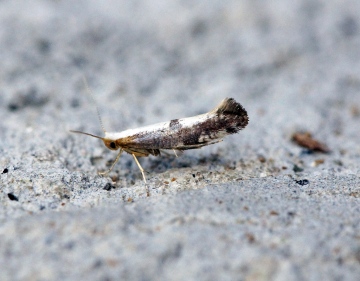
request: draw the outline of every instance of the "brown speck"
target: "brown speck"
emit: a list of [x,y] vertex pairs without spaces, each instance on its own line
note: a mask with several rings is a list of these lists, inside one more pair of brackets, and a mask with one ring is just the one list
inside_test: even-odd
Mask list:
[[177,181],[175,180],[177,179],[173,177],[171,180],[171,182]]
[[309,132],[304,132],[306,133],[297,132],[299,133],[294,133],[292,136],[292,140],[300,146],[306,148],[310,150],[315,151],[326,153],[330,152],[330,151],[327,146],[323,143],[322,143],[317,140],[315,140]]
[[247,211],[250,209],[246,206],[244,206],[243,209]]
[[315,167],[320,165],[324,163],[326,161],[323,159],[317,159],[314,161],[314,165]]
[[118,260],[114,259],[107,259],[106,262],[108,266],[113,267],[117,266],[118,264]]
[[270,215],[276,216],[280,214],[276,211],[272,210],[271,212],[270,210]]
[[246,237],[249,243],[254,243],[255,241],[255,236],[251,233],[246,233]]
[[164,184],[168,185],[169,183],[169,181],[164,181]]
[[261,163],[265,163],[266,162],[266,158],[263,156],[259,156],[258,159]]
[[355,118],[360,116],[360,108],[358,106],[354,105],[351,107],[351,113],[352,117],[353,117]]
[[266,111],[262,108],[261,108],[257,110],[257,114],[260,116],[264,116],[266,113]]
[[286,170],[288,168],[286,166],[282,166],[282,170]]
[[61,206],[64,206],[66,204],[63,202],[62,201]]
[[360,192],[354,192],[356,191],[352,192],[351,191],[350,196],[357,198],[360,198]]
[[54,228],[56,225],[57,224],[53,221],[51,221],[47,223],[50,228]]
[[127,200],[128,203],[129,201],[129,203],[133,202],[133,200],[130,196]]
[[119,178],[117,177],[119,176],[115,176],[115,175],[111,177],[112,182],[115,183],[117,182]]

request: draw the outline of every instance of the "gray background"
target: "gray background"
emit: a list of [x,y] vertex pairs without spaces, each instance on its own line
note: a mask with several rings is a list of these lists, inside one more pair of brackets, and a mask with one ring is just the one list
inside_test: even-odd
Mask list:
[[[9,280],[357,280],[360,276],[360,182],[359,175],[360,153],[360,0],[234,1],[140,1],[49,1],[11,1],[0,1],[0,280]],[[70,128],[102,135],[95,108],[81,80],[84,75],[87,79],[108,131],[117,131],[202,113],[212,109],[225,97],[233,97],[247,108],[250,119],[248,128],[218,144],[186,153],[180,157],[151,157],[140,160],[147,173],[149,197],[140,172],[130,155],[123,155],[109,177],[98,177],[97,171],[105,170],[116,156],[97,139],[68,133]],[[291,142],[291,134],[307,130],[331,148],[331,154],[311,153]],[[107,183],[114,185],[110,191],[103,190]],[[306,179],[310,184],[300,185],[297,181]]]

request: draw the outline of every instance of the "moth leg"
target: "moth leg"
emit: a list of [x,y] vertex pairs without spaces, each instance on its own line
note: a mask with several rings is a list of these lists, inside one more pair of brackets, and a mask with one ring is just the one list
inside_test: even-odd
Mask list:
[[136,154],[132,154],[132,155],[134,158],[134,159],[138,166],[142,174],[145,184],[147,183],[146,180],[144,172],[144,170],[137,159],[135,155]]
[[175,149],[173,149],[173,151],[176,157],[178,157],[178,156]]
[[111,166],[107,171],[103,172],[98,172],[99,175],[103,176],[109,174],[109,173],[113,168],[118,161],[123,151],[123,149],[120,149],[120,150],[115,160]]

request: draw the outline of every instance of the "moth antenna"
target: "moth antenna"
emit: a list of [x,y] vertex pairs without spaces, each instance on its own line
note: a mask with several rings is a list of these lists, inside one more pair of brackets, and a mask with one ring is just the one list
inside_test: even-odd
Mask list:
[[[96,109],[99,122],[104,133],[106,133],[106,131],[103,124],[100,113],[99,109],[96,103],[96,101],[93,94],[92,93],[88,84],[87,81],[86,77],[83,74],[82,79],[83,77],[83,82],[85,86],[87,92],[90,96],[93,103]],[[79,131],[78,133],[80,133]],[[89,133],[88,135],[90,135]]]
[[70,130],[70,132],[74,133],[87,135],[89,136],[103,140],[103,138],[99,136],[98,136],[88,133],[74,130]]

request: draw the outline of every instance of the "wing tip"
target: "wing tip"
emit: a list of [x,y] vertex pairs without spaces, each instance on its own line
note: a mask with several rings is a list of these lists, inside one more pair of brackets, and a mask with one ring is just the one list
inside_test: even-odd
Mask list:
[[233,98],[225,98],[215,109],[217,113],[226,114],[240,115],[239,116],[247,115],[247,113],[244,107]]
[[233,98],[225,98],[213,111],[218,114],[221,115],[229,115],[233,116],[238,119],[241,119],[242,123],[237,125],[240,127],[244,128],[248,123],[249,122],[249,118],[247,112],[244,107]]

